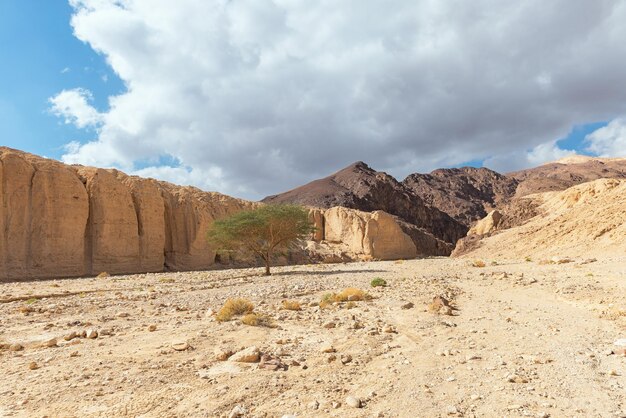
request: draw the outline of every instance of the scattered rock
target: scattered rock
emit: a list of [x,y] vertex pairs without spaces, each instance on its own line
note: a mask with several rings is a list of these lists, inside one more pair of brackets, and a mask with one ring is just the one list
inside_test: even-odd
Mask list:
[[9,345],[9,350],[17,352],[18,351],[22,351],[24,348],[21,344],[17,343],[16,343]]
[[152,324],[148,326],[148,330],[149,332],[153,332],[156,331],[157,327],[155,324]]
[[345,365],[351,362],[352,362],[353,359],[351,355],[347,354],[345,355],[341,355],[340,359],[341,363]]
[[337,351],[332,345],[329,345],[322,347],[322,353],[335,353]]
[[412,302],[408,302],[401,305],[401,309],[406,309],[404,310],[410,309],[414,307],[414,304]]
[[360,399],[356,397],[352,396],[348,396],[345,401],[347,405],[353,408],[360,408],[362,407],[362,403]]
[[76,331],[71,331],[71,332],[63,337],[65,341],[71,341],[73,339],[78,337],[78,335]]
[[235,353],[228,359],[230,361],[246,363],[255,363],[259,361],[260,357],[260,352],[257,346],[252,346],[245,349]]
[[35,362],[30,362],[28,368],[31,370],[35,370],[39,368],[38,364]]
[[89,339],[94,339],[98,338],[98,331],[97,331],[94,329],[88,329],[85,334],[85,337]]
[[49,348],[56,347],[58,343],[56,338],[52,338],[47,340],[43,343],[44,346]]
[[322,326],[327,329],[335,328],[336,327],[336,323],[332,321],[331,321],[324,323]]
[[179,343],[174,343],[172,344],[172,348],[177,351],[184,351],[188,349],[189,348],[189,344],[186,342],[177,342]]
[[271,356],[268,354],[262,354],[260,362],[258,367],[261,368],[273,371],[280,370],[287,370],[288,366],[282,362],[280,358]]
[[238,405],[233,408],[228,416],[230,418],[239,418],[244,416],[247,412],[247,411],[243,406],[239,405]]
[[216,360],[221,361],[225,361],[229,359],[234,353],[234,351],[228,348],[227,348],[220,347],[215,349],[215,356]]
[[507,381],[510,383],[528,383],[528,380],[525,378],[521,376],[514,374],[507,376]]

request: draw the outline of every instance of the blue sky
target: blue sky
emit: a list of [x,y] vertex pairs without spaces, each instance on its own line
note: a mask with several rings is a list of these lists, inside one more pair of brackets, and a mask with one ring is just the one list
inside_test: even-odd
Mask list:
[[51,114],[48,99],[64,89],[87,87],[93,94],[95,107],[104,111],[108,106],[107,98],[124,90],[124,85],[106,63],[104,58],[74,36],[70,24],[72,9],[67,2],[55,0],[47,1],[1,0],[0,5],[0,71],[0,144],[56,159],[62,157],[64,144],[73,140],[86,141],[95,137],[93,130],[80,130]]
[[464,165],[485,166],[505,173],[555,160],[573,152],[611,157],[626,155],[626,31],[626,5],[620,0],[572,3],[568,0],[554,0],[548,8],[539,0],[530,0],[515,7],[497,0],[418,2],[410,0],[393,0],[393,7],[377,0],[343,0],[336,2],[300,2],[197,0],[109,0],[1,0],[0,13],[0,144],[71,163],[119,168],[123,171],[253,199],[287,190],[361,160],[400,179],[411,173]]

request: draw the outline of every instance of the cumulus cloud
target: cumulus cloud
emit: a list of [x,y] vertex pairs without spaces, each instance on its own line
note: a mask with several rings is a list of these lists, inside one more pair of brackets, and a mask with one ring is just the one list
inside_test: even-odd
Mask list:
[[571,150],[563,149],[558,146],[557,141],[550,141],[545,143],[540,144],[528,151],[515,151],[494,156],[487,158],[484,162],[485,166],[497,171],[504,173],[518,170],[529,167],[540,165],[563,158],[567,156],[576,154],[576,150]]
[[585,138],[589,145],[588,150],[593,153],[605,157],[622,157],[626,156],[626,118],[617,118],[609,123],[609,124],[597,130],[586,136]]
[[[508,2],[489,0],[462,2],[447,0],[341,0],[231,0],[72,0],[74,35],[102,54],[127,87],[127,91],[109,99],[110,108],[102,115],[97,137],[67,152],[63,160],[139,171],[252,199],[276,193],[360,160],[400,177],[409,173],[476,160],[504,161],[508,155],[522,155],[517,164],[528,164],[562,154],[553,141],[566,135],[572,126],[598,120],[608,120],[626,112],[626,90],[615,87],[626,84],[626,3],[618,0],[571,0]],[[90,125],[64,106],[60,116]],[[178,161],[179,165],[162,167],[163,156]]]
[[92,95],[90,91],[80,88],[76,88],[69,90],[64,90],[55,96],[49,99],[50,107],[51,112],[58,116],[63,118],[66,124],[72,124],[79,128],[95,127],[102,122],[102,115],[89,103],[92,99]]

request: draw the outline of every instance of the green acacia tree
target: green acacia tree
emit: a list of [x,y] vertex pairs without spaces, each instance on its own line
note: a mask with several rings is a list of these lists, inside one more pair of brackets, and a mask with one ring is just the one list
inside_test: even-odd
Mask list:
[[301,206],[288,204],[280,205],[264,205],[254,209],[239,212],[225,219],[215,221],[208,230],[207,235],[208,241],[219,251],[242,251],[255,254],[265,262],[265,275],[271,275],[270,269],[274,255],[277,251],[286,249],[293,246],[313,232],[314,228],[309,219],[308,211]]

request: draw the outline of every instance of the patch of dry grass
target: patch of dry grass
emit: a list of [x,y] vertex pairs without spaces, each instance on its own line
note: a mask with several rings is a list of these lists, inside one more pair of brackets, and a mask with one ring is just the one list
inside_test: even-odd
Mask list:
[[281,305],[281,309],[284,310],[297,311],[301,311],[302,309],[301,304],[297,301],[283,300]]
[[235,316],[252,313],[254,306],[251,301],[243,298],[235,298],[233,299],[228,299],[217,313],[216,318],[219,322],[229,321]]
[[339,302],[358,301],[370,300],[373,298],[369,294],[362,290],[357,288],[347,288],[335,296],[335,301]]
[[366,292],[360,289],[356,288],[347,288],[339,293],[330,293],[324,294],[319,304],[320,308],[325,308],[337,303],[363,301],[367,301],[372,299],[372,296]]
[[473,267],[482,268],[486,266],[486,264],[483,260],[477,259],[473,261],[472,264]]
[[271,319],[265,315],[253,313],[248,313],[241,318],[241,322],[246,325],[251,326],[260,326],[271,327],[272,323]]

